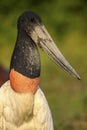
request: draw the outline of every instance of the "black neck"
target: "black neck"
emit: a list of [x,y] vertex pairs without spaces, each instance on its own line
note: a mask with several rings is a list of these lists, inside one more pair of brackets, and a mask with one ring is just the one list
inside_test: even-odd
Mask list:
[[39,77],[40,75],[40,58],[37,47],[35,43],[34,44],[33,40],[26,34],[27,33],[21,30],[19,30],[16,43],[13,53],[11,61],[10,69],[14,69],[13,68],[18,72],[30,78],[32,78]]

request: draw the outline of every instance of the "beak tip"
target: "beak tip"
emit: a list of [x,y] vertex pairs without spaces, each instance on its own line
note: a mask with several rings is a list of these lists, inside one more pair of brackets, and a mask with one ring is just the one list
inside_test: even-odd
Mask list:
[[75,77],[79,80],[81,80],[81,78],[76,72],[75,75],[72,75]]
[[80,76],[78,76],[77,79],[80,80],[81,80]]

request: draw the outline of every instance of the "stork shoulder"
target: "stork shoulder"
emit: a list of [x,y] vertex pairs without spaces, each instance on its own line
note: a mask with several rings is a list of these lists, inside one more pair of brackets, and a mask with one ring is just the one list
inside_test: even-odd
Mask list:
[[36,128],[38,128],[40,130],[41,129],[42,130],[46,130],[44,129],[49,130],[53,130],[53,124],[51,112],[49,108],[48,103],[44,95],[44,94],[40,88],[39,87],[35,95],[34,100],[34,113],[33,111],[35,122]]
[[7,81],[0,89],[0,113],[1,117],[3,117],[7,125],[9,123],[15,125],[13,126],[17,126],[17,127],[24,123],[24,121],[29,120],[29,115],[31,115],[33,110],[33,96],[34,98],[33,94],[29,93],[31,94],[21,94],[17,93],[11,88],[10,81]]

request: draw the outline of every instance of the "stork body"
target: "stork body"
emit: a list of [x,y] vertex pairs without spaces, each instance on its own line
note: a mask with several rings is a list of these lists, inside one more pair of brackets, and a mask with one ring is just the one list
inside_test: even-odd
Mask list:
[[76,72],[70,65],[66,60],[57,47],[48,33],[41,20],[36,14],[30,11],[26,12],[25,12],[19,17],[17,26],[18,30],[18,33],[17,38],[12,57],[10,67],[9,79],[0,89],[0,130],[53,130],[53,123],[51,113],[47,102],[45,97],[43,93],[39,87],[40,75],[40,58],[38,50],[37,45],[44,50],[56,64],[60,66],[66,71],[79,79],[80,79],[79,75]]
[[32,93],[23,94],[17,93],[11,88],[10,81],[7,81],[2,87],[0,90],[0,95],[1,93],[0,100],[0,130],[53,130],[53,124],[51,114],[49,109],[48,104],[44,95],[40,88],[38,88],[34,96]]

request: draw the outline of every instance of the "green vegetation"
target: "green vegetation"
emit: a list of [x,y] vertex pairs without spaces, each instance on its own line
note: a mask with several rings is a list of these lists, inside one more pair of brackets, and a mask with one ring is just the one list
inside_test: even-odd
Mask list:
[[60,49],[64,55],[72,65],[77,71],[83,80],[79,81],[68,75],[61,70],[54,64],[53,64],[47,56],[40,50],[41,54],[42,67],[41,76],[41,83],[40,85],[44,92],[46,96],[50,106],[53,115],[55,130],[86,130],[87,128],[87,70],[87,36],[87,1],[85,0],[71,0],[73,1],[67,0],[22,0],[16,1],[18,0],[1,0],[0,3],[0,22],[1,20],[0,29],[0,61],[5,67],[9,68],[9,65],[11,56],[15,42],[17,33],[16,26],[17,19],[18,17],[23,11],[28,10],[32,10],[34,11],[41,16],[42,19],[49,32]]

